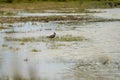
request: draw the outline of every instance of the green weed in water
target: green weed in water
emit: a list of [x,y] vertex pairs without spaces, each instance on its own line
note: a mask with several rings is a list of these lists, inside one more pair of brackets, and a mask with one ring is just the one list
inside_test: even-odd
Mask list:
[[2,47],[8,47],[8,45],[6,44],[2,44]]
[[23,41],[21,44],[20,42],[20,45],[24,45]]
[[5,29],[7,29],[5,27],[1,26],[0,25],[0,30]]
[[41,50],[33,49],[32,48],[32,52],[39,52]]
[[52,39],[46,38],[48,37],[41,36],[37,38],[32,37],[26,38],[19,38],[21,39],[18,38],[6,37],[4,38],[8,41],[16,41],[29,42],[47,42],[51,40],[58,41],[65,41],[69,42],[74,41],[80,41],[87,40],[85,37],[81,36],[75,36],[69,35],[65,35],[63,36],[59,36],[58,38],[58,36]]

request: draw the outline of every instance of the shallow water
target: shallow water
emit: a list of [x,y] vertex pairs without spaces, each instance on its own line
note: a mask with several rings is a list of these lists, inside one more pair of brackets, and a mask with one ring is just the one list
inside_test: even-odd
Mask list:
[[112,8],[108,9],[89,9],[89,11],[94,11],[103,12],[101,13],[97,13],[91,14],[94,16],[103,18],[114,19],[120,19],[120,13],[119,15],[120,11],[120,8]]
[[[119,50],[120,44],[120,36],[119,38],[120,32],[120,22],[102,22],[80,23],[82,22],[74,23],[64,23],[58,22],[54,21],[56,22],[37,22],[15,23],[11,24],[5,23],[0,25],[1,26],[7,27],[7,29],[4,29],[0,30],[0,79],[5,80],[9,79],[10,80],[24,79],[33,80],[119,80],[120,78],[120,48]],[[56,32],[58,37],[59,36],[69,35],[76,36],[83,36],[88,40],[78,41],[57,41],[53,39],[53,40],[46,38],[47,41],[28,41],[26,42],[22,41],[18,41],[6,40],[6,37],[17,38],[21,38],[19,39],[32,37],[37,38],[41,36],[45,37],[53,33],[54,32]]]
[[84,15],[86,14],[74,13],[19,13],[18,16],[59,16],[72,15]]

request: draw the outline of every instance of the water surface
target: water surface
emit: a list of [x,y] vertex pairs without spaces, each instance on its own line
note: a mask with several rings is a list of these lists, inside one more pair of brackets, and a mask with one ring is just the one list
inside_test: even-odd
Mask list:
[[[113,22],[88,22],[90,23],[85,22],[81,23],[81,22],[70,23],[64,22],[64,23],[53,21],[49,22],[32,22],[18,23],[20,22],[9,24],[11,23],[7,23],[1,24],[0,25],[7,28],[5,29],[0,30],[0,79],[5,80],[14,80],[18,79],[37,80],[119,80],[120,78],[120,57],[120,48],[119,50],[120,44],[120,36],[119,38],[120,32],[120,23],[119,21]],[[57,34],[56,37],[59,36],[71,35],[74,36],[83,36],[88,40],[78,41],[57,41],[53,39],[49,39],[45,37],[55,32],[58,33]],[[6,37],[22,39],[25,38],[29,38],[31,37],[38,38],[42,36],[47,40],[45,41],[25,41],[27,42],[22,41],[6,40]]]

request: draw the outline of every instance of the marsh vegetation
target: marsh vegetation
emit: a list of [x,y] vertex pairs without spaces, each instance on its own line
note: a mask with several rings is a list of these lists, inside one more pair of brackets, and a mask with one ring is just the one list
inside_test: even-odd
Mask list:
[[[120,37],[119,38],[120,30],[120,9],[119,0],[114,1],[110,0],[105,1],[101,0],[93,0],[95,1],[87,0],[80,0],[82,1],[77,0],[73,1],[67,0],[55,0],[56,2],[52,0],[40,1],[42,0],[0,0],[0,58],[0,80],[84,80],[120,80],[120,51],[119,47]],[[56,35],[54,38],[48,38],[48,36],[54,33],[55,31]],[[110,8],[108,9],[92,9],[94,8]],[[111,3],[108,2],[113,2]]]
[[[63,35],[65,36],[58,37],[58,36],[53,39],[50,39],[45,36],[41,36],[37,38],[32,37],[30,38],[21,38],[23,39],[9,37],[5,37],[5,40],[10,41],[14,41],[27,42],[38,42],[42,41],[43,42],[47,42],[52,40],[57,41],[66,41],[64,42],[68,41],[66,42],[77,41],[82,41],[87,40],[85,37],[81,36],[77,36],[67,35]],[[21,42],[21,44],[22,44],[22,43]]]

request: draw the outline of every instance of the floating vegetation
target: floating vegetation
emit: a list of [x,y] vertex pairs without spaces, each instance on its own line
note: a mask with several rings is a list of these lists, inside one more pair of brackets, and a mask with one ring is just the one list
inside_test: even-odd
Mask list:
[[38,41],[36,39],[31,37],[32,38],[21,38],[23,39],[9,37],[5,37],[6,40],[9,41],[18,41],[27,42]]
[[2,47],[8,47],[8,45],[6,44],[2,44]]
[[40,52],[40,50],[34,49],[30,50],[33,52]]
[[20,45],[24,45],[23,41],[21,44],[20,42]]
[[48,37],[41,36],[37,38],[32,37],[24,38],[18,38],[6,37],[4,38],[8,41],[16,41],[29,42],[39,42],[39,41],[43,42],[47,42],[51,40],[58,41],[65,41],[69,42],[74,41],[80,41],[87,40],[85,37],[81,36],[75,36],[69,35],[66,35],[62,36],[56,37],[52,39],[46,38]]
[[13,27],[13,25],[11,24],[9,24],[8,27]]
[[14,31],[7,31],[4,33],[17,33],[17,32],[13,30]]
[[4,29],[8,29],[2,26],[0,26],[0,30]]

